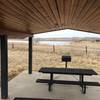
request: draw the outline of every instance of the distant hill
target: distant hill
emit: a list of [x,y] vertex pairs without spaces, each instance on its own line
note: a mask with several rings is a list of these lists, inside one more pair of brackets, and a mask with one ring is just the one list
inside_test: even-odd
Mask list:
[[84,38],[77,37],[74,37],[70,38],[33,38],[34,41],[78,41],[83,40],[96,41],[100,41],[100,38],[94,37],[82,37]]

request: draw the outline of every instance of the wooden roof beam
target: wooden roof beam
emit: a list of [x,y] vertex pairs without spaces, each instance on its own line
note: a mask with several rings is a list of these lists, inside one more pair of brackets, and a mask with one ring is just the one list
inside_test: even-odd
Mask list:
[[29,36],[33,36],[33,32],[32,34],[31,31],[25,31],[19,30],[8,28],[0,28],[0,35],[6,35],[6,34],[10,36],[8,37],[13,37],[13,36],[17,38],[18,36],[18,38],[21,37],[22,38],[23,36],[23,38],[27,36],[28,37]]

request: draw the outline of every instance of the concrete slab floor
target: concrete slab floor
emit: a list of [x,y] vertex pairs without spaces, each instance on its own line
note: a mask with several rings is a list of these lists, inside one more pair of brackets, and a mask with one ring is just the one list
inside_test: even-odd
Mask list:
[[[71,85],[54,84],[53,87],[53,91],[51,92],[48,91],[48,84],[38,83],[36,83],[36,79],[41,78],[47,78],[48,80],[49,76],[50,75],[40,73],[38,72],[32,72],[34,73],[30,75],[26,72],[28,71],[25,71],[23,72],[9,82],[9,99],[7,100],[13,100],[14,97],[22,97],[39,98],[48,98],[55,99],[72,100],[100,100],[100,87],[94,87],[96,86],[88,87],[87,88],[87,92],[86,94],[82,94],[81,92],[81,88],[79,86]],[[66,75],[55,75],[54,77],[55,79],[70,80],[77,80],[78,78],[78,76]],[[85,77],[85,80],[98,81],[100,82],[100,76],[98,75],[99,76]]]

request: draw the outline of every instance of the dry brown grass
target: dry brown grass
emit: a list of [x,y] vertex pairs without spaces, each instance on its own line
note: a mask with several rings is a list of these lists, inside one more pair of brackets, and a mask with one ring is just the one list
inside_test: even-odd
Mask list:
[[[62,62],[61,61],[61,57],[62,55],[66,55],[70,54],[72,57],[72,62],[67,64],[70,67],[87,68],[92,68],[96,70],[99,74],[100,72],[100,50],[100,43],[94,42],[84,41],[86,42],[74,42],[70,45],[72,46],[55,46],[56,50],[57,51],[53,52],[53,48],[52,46],[44,45],[33,45],[33,70],[37,71],[42,67],[64,67],[64,63]],[[18,74],[24,70],[28,68],[28,45],[26,44],[14,44],[15,47],[13,48],[12,49],[11,44],[9,44],[9,79],[11,79]],[[86,54],[85,49],[86,44],[88,47],[88,54]],[[95,49],[92,49],[93,48]]]

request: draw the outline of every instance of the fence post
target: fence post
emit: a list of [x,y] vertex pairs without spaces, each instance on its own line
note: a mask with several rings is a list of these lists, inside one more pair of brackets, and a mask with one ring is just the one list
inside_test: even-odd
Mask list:
[[85,46],[85,49],[87,55],[87,46]]
[[12,49],[14,49],[14,43],[12,43]]
[[53,52],[55,52],[55,45],[53,45]]

